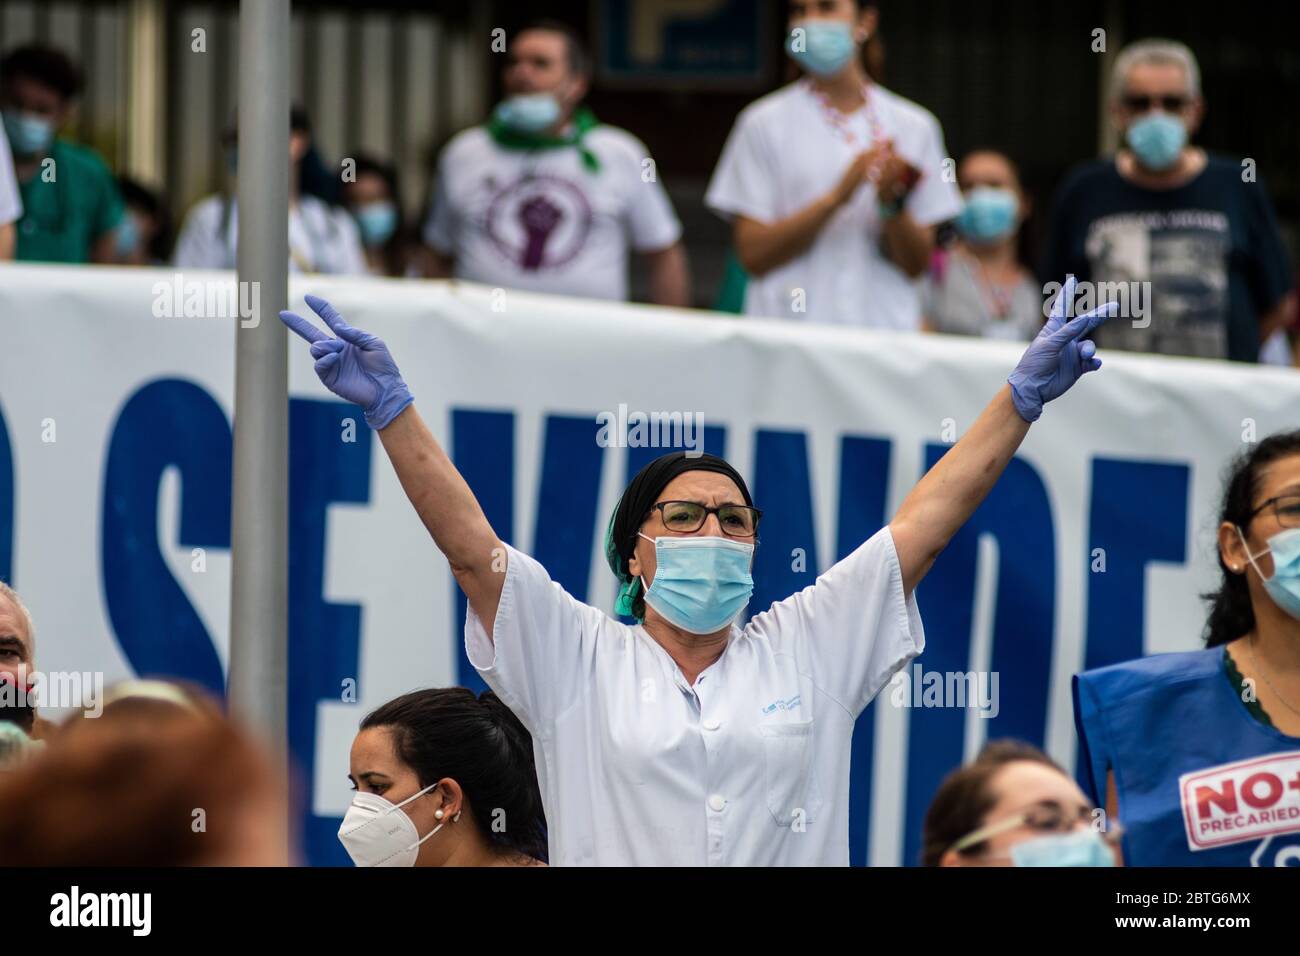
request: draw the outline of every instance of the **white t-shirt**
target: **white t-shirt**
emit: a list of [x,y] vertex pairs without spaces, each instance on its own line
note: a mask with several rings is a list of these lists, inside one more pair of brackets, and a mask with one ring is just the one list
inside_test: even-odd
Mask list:
[[448,143],[439,160],[431,206],[423,231],[424,241],[439,253],[454,258],[456,277],[500,287],[624,301],[628,294],[628,251],[653,252],[671,247],[681,236],[681,226],[644,144],[622,129],[600,124],[586,133],[583,144],[598,158],[598,171],[586,167],[576,146],[526,150],[502,148],[481,125],[461,132]]
[[886,527],[804,589],[733,629],[723,654],[690,685],[668,653],[639,626],[627,626],[566,594],[535,560],[509,547],[507,572],[491,639],[471,609],[465,624],[469,661],[531,732],[548,829],[552,865],[847,865],[850,744],[856,718],[889,679],[924,648],[923,628],[914,596],[906,598],[891,532]]
[[11,150],[4,129],[0,125],[0,226],[15,222],[22,217],[23,211],[20,193],[15,174]]
[[[832,191],[855,155],[873,145],[874,131],[893,140],[895,150],[922,174],[904,206],[917,223],[928,226],[957,216],[963,206],[956,182],[944,182],[943,162],[947,156],[939,121],[925,109],[873,83],[865,106],[836,124],[807,81],[801,79],[759,99],[742,110],[725,146],[706,195],[706,205],[726,218],[741,215],[766,224],[785,218]],[[914,282],[884,257],[880,249],[882,231],[875,186],[865,182],[825,225],[808,251],[761,276],[749,276],[744,309],[747,314],[915,331],[920,325],[920,305]]]
[[1261,346],[1258,360],[1260,364],[1289,367],[1293,365],[1293,358],[1290,342],[1284,329],[1278,329],[1268,337]]
[[[304,195],[289,208],[289,269],[296,273],[308,272],[364,275],[368,271],[358,227],[349,213],[312,195]],[[173,253],[173,265],[183,268],[234,269],[237,264],[237,202],[220,194],[207,197],[194,205],[186,216]]]

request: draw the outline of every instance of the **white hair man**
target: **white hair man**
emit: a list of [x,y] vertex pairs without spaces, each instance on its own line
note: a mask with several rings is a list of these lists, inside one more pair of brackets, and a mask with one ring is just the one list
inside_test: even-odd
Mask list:
[[1057,194],[1041,277],[1074,273],[1107,299],[1121,302],[1121,313],[1098,336],[1099,344],[1131,350],[1258,362],[1261,343],[1288,321],[1293,304],[1290,264],[1260,172],[1251,160],[1212,154],[1192,143],[1205,111],[1199,66],[1190,48],[1170,40],[1146,39],[1126,47],[1115,60],[1109,93],[1110,116],[1122,140],[1115,156],[1081,166],[1068,177]]

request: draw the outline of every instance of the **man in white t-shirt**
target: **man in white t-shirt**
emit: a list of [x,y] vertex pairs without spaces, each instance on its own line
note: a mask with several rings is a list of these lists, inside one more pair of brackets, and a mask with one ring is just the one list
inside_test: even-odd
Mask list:
[[3,126],[0,126],[0,261],[13,260],[16,248],[16,223],[22,216],[22,203],[14,170],[12,154]]
[[[368,272],[358,227],[352,217],[342,207],[334,206],[315,196],[300,194],[301,163],[311,143],[310,123],[304,110],[295,106],[291,111],[289,231],[289,267],[291,272],[360,275]],[[237,209],[234,197],[226,192],[200,199],[187,213],[173,253],[173,265],[183,268],[235,269],[237,264]],[[225,134],[229,163],[233,172],[236,143],[233,130]]]
[[565,25],[547,21],[520,31],[510,46],[503,79],[506,96],[488,123],[460,132],[443,150],[435,177],[433,201],[422,235],[433,256],[432,275],[461,278],[500,287],[615,300],[628,299],[628,251],[639,253],[648,263],[652,301],[662,305],[690,305],[689,273],[678,220],[644,144],[624,130],[599,123],[580,103],[588,88],[588,60],[575,34]]
[[705,203],[733,223],[733,241],[739,260],[749,274],[745,303],[746,314],[905,330],[920,328],[920,302],[913,280],[925,273],[934,247],[936,225],[957,216],[963,205],[953,177],[944,175],[946,154],[940,125],[930,112],[868,80],[859,50],[878,22],[877,9],[861,0],[790,0],[790,31],[786,49],[804,71],[804,77],[748,105],[738,117],[709,186]]

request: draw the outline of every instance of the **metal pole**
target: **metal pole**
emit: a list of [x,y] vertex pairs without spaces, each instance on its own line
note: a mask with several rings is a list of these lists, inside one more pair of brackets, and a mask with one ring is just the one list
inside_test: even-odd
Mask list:
[[237,331],[232,496],[232,566],[229,698],[232,713],[265,738],[278,756],[287,755],[287,451],[288,447],[287,334],[277,315],[287,304],[289,163],[289,90],[290,0],[241,0],[239,19],[238,160],[238,276],[241,301],[257,305],[253,318],[241,320]]

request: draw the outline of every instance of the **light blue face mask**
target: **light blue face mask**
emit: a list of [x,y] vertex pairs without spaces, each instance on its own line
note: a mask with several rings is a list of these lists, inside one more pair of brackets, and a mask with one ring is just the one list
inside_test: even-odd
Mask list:
[[118,258],[125,259],[134,253],[140,241],[140,232],[135,217],[128,211],[124,215],[114,234],[114,243],[115,253]]
[[645,602],[673,626],[694,634],[713,634],[727,626],[736,618],[748,603],[753,591],[751,569],[754,545],[711,536],[672,537],[664,534],[654,539],[639,533],[641,537],[655,542],[656,572],[645,594]]
[[1161,171],[1169,168],[1175,163],[1187,141],[1187,132],[1182,120],[1176,116],[1160,111],[1154,111],[1133,122],[1128,128],[1126,139],[1142,166],[1155,171]]
[[958,228],[969,241],[980,243],[997,241],[1013,233],[1016,227],[1019,210],[1018,198],[1012,190],[998,187],[978,186],[971,189],[965,197],[965,205],[956,222]]
[[843,20],[809,19],[796,23],[787,38],[786,49],[790,57],[809,73],[823,77],[835,75],[850,61],[857,48],[853,25]]
[[43,154],[53,142],[55,131],[52,123],[44,118],[6,109],[3,113],[3,124],[14,154],[20,156],[35,156]]
[[[1269,537],[1267,550],[1251,555],[1244,536],[1239,526],[1237,532],[1242,541],[1249,562],[1259,575],[1266,591],[1275,603],[1294,618],[1300,620],[1300,528],[1287,529]],[[1255,559],[1266,553],[1271,553],[1275,572],[1271,577],[1265,578]]]
[[363,243],[370,247],[381,246],[389,240],[396,230],[398,222],[398,213],[395,204],[385,199],[360,205],[352,211],[357,222]]
[[561,109],[558,99],[551,93],[540,92],[536,93],[514,95],[502,101],[495,110],[495,116],[506,127],[516,132],[526,134],[538,134],[550,128],[560,119]]
[[1016,867],[1112,867],[1116,866],[1113,852],[1100,833],[1090,829],[1078,829],[1064,834],[1048,834],[1023,841],[1011,847],[1011,858]]

